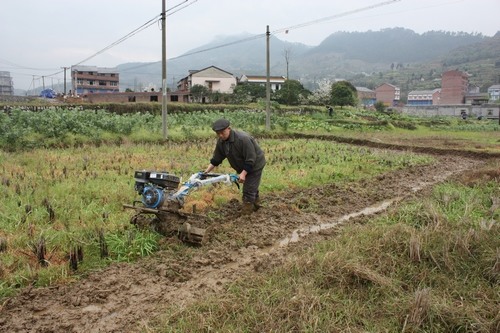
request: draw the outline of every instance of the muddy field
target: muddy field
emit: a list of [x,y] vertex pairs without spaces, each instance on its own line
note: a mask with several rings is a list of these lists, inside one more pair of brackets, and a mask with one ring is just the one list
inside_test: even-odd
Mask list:
[[[91,274],[75,283],[38,289],[26,288],[16,297],[6,300],[0,307],[0,332],[131,332],[146,331],[170,304],[184,305],[210,294],[223,290],[231,282],[256,272],[261,272],[278,265],[299,247],[334,235],[336,229],[345,223],[353,223],[360,219],[378,214],[413,196],[423,195],[437,183],[477,170],[485,161],[484,156],[432,150],[431,153],[439,160],[436,165],[415,167],[382,175],[371,181],[365,181],[344,186],[329,185],[298,191],[291,191],[279,196],[264,196],[264,206],[249,217],[238,217],[239,202],[232,202],[226,207],[215,221],[200,217],[189,217],[190,223],[207,229],[208,240],[203,247],[195,248],[193,256],[176,258],[169,252],[161,252],[133,264],[120,263]],[[178,242],[174,237],[165,242]]]

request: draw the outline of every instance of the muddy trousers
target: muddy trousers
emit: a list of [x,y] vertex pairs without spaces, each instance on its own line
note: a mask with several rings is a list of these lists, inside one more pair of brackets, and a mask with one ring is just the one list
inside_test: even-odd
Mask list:
[[261,170],[257,170],[250,172],[252,173],[247,174],[245,181],[243,185],[243,199],[242,197],[243,202],[255,203],[259,198],[259,188],[261,180],[263,169],[259,169]]

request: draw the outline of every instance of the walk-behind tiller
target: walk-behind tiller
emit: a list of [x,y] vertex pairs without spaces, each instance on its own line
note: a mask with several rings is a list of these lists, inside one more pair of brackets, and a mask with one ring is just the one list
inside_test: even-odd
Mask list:
[[131,223],[141,228],[149,228],[163,235],[170,235],[177,233],[178,237],[184,242],[196,244],[202,244],[205,239],[205,230],[194,226],[187,222],[189,215],[180,211],[183,207],[186,196],[198,188],[209,184],[222,183],[229,185],[234,183],[238,185],[238,175],[234,174],[222,174],[198,172],[194,174],[179,188],[180,178],[167,172],[145,171],[135,171],[134,176],[135,180],[135,184],[134,188],[141,197],[141,200],[134,201],[132,205],[124,204],[123,208],[133,209],[137,212],[131,219]]

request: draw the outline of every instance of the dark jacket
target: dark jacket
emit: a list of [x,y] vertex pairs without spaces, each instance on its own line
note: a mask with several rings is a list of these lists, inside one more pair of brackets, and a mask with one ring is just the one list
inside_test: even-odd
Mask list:
[[264,153],[254,138],[245,132],[232,129],[229,138],[225,141],[219,138],[216,145],[210,164],[217,166],[222,163],[225,158],[227,158],[232,168],[238,173],[241,173],[245,169],[249,174],[253,171],[263,169],[266,163]]

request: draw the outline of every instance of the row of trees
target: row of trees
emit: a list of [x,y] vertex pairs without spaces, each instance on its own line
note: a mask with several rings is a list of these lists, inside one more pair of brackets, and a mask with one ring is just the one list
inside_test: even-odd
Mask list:
[[[271,101],[286,105],[299,105],[303,104],[312,105],[329,105],[338,106],[357,105],[358,101],[356,88],[350,83],[346,81],[340,81],[332,84],[327,81],[319,84],[319,88],[313,92],[309,91],[298,80],[286,80],[281,89],[271,93]],[[266,99],[266,87],[262,85],[245,83],[237,85],[232,94],[225,94],[218,92],[210,92],[206,86],[200,85],[194,85],[190,91],[195,102],[202,102],[207,100],[213,103],[245,104],[258,102]]]

